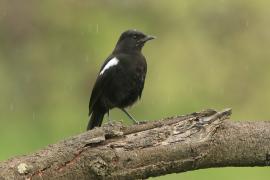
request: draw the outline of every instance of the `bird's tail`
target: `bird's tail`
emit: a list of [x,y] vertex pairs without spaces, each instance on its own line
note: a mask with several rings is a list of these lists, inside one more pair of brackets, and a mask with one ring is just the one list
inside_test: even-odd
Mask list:
[[87,130],[90,130],[97,126],[101,126],[103,119],[104,115],[106,112],[105,110],[95,109],[92,113],[88,123]]

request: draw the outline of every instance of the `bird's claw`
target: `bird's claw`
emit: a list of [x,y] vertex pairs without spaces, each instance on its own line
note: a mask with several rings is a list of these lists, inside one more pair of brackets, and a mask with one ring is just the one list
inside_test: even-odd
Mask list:
[[136,125],[145,124],[148,122],[144,121],[136,121],[135,123]]
[[113,126],[113,122],[108,122],[109,127],[110,126]]

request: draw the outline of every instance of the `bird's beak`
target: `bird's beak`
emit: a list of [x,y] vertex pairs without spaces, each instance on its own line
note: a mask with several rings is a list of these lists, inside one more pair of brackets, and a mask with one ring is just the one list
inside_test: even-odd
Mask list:
[[144,43],[150,40],[156,39],[156,37],[154,36],[147,35],[147,36],[140,40],[140,41]]

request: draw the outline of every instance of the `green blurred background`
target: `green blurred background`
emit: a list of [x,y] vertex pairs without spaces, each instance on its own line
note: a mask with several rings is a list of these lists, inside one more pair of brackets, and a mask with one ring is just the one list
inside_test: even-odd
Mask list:
[[[129,111],[139,120],[152,120],[179,114],[185,114],[207,108],[221,109],[228,107],[233,108],[232,120],[261,120],[270,119],[269,107],[270,103],[270,70],[269,52],[270,42],[270,1],[262,0],[206,0],[202,1],[192,0],[172,0],[162,1],[148,0],[126,1],[114,0],[94,0],[90,1],[80,0],[48,0],[44,1],[28,0],[24,1],[16,0],[0,0],[0,106],[0,161],[15,155],[28,154],[49,144],[54,143],[62,139],[85,131],[88,118],[88,102],[91,90],[99,69],[103,61],[112,50],[121,32],[131,28],[135,28],[158,37],[155,41],[148,43],[144,49],[144,53],[148,61],[148,73],[142,100]],[[255,179],[264,180],[270,180],[270,168],[223,168],[202,170],[154,178],[159,180],[166,179],[206,180],[225,179],[236,180],[240,179],[251,180]],[[126,123],[126,116],[118,110],[112,110],[112,119],[123,119]]]

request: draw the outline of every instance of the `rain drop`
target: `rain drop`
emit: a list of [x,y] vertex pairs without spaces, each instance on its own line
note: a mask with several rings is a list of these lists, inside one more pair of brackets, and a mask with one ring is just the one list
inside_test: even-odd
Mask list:
[[35,120],[36,118],[36,113],[34,111],[32,114],[32,119]]
[[87,62],[89,62],[89,56],[87,54],[85,60]]
[[96,24],[96,33],[99,33],[99,24]]
[[14,105],[15,104],[11,103],[9,109],[10,107],[10,111],[14,111]]

